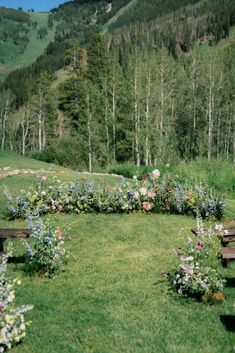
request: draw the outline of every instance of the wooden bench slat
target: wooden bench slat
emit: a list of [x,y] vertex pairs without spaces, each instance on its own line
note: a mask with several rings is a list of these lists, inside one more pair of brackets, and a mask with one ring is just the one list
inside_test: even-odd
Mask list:
[[14,238],[25,238],[29,236],[31,232],[30,229],[0,229],[0,237],[1,239]]
[[235,235],[230,235],[226,236],[223,236],[223,243],[226,243],[235,242]]
[[226,247],[222,247],[224,248],[221,248],[221,254],[223,259],[235,259],[235,248]]
[[31,232],[31,230],[29,229],[0,229],[0,257],[1,255],[1,254],[4,250],[4,243],[6,239],[15,238],[26,238],[30,236]]

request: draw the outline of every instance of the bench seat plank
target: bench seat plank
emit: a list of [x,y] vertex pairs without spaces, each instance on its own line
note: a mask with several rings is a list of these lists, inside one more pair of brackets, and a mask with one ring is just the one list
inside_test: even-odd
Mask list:
[[223,259],[235,259],[235,248],[226,247],[222,247],[224,248],[221,248],[221,254]]
[[0,237],[1,239],[14,238],[25,238],[29,237],[30,233],[31,233],[30,229],[0,229]]
[[4,253],[4,244],[5,240],[13,238],[27,238],[30,236],[31,232],[31,230],[29,229],[0,229],[0,255],[3,251]]
[[231,259],[235,259],[235,248],[227,247],[223,247],[223,249],[222,247],[220,251],[221,255],[221,259],[222,257],[224,267],[228,267],[229,262]]

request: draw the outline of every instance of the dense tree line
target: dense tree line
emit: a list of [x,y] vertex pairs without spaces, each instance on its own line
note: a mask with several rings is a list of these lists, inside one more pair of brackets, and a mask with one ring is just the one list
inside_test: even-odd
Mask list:
[[81,48],[76,39],[66,53],[66,61],[68,65],[68,79],[52,92],[51,77],[45,74],[40,76],[35,94],[31,96],[26,105],[15,113],[12,109],[10,100],[15,99],[5,90],[0,112],[2,131],[2,148],[11,148],[21,153],[40,151],[40,157],[53,160],[57,142],[57,147],[66,145],[63,136],[67,136],[67,146],[75,141],[81,165],[86,166],[91,170],[98,166],[104,166],[114,161],[121,162],[131,160],[138,164],[154,165],[161,162],[172,163],[178,159],[190,160],[198,156],[204,156],[209,159],[222,157],[235,162],[235,106],[234,102],[235,82],[235,68],[233,62],[235,51],[235,45],[213,47],[207,46],[207,50],[196,50],[187,56],[182,55],[177,61],[165,51],[137,51],[130,56],[128,70],[124,73],[120,65],[108,55],[103,40],[95,34],[90,41],[88,49]]

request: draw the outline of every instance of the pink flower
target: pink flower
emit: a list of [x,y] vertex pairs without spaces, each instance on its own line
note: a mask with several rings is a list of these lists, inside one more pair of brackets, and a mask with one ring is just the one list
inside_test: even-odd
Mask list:
[[149,191],[147,195],[148,195],[149,198],[155,198],[156,197],[156,193],[152,191]]
[[4,305],[0,303],[0,310],[4,309]]
[[41,180],[44,181],[48,180],[47,179],[47,176],[42,176]]
[[185,273],[191,273],[192,272],[191,268],[187,266],[183,266],[183,269]]
[[172,191],[173,191],[171,187],[170,187],[166,190],[170,193],[172,193]]
[[196,243],[195,248],[199,250],[203,248],[204,246],[205,245],[201,242],[197,242],[197,245]]
[[143,202],[143,208],[145,211],[149,211],[153,208],[153,204],[149,202]]

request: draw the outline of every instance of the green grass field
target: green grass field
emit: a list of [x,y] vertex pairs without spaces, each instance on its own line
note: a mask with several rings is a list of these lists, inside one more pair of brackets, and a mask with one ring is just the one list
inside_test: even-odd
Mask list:
[[[200,353],[210,353],[233,352],[235,343],[234,334],[235,327],[234,322],[230,320],[230,329],[226,328],[223,322],[229,319],[230,314],[235,319],[235,278],[234,274],[235,263],[228,269],[219,268],[220,272],[229,279],[225,292],[226,301],[220,305],[209,306],[187,299],[179,298],[170,291],[163,274],[172,269],[177,260],[173,252],[174,248],[180,246],[190,234],[190,228],[195,225],[195,220],[190,217],[146,214],[118,215],[58,215],[48,216],[61,227],[71,226],[70,238],[66,242],[66,247],[70,252],[70,259],[63,273],[52,280],[29,276],[23,272],[23,264],[11,264],[8,269],[12,275],[21,279],[23,284],[16,290],[17,304],[34,304],[34,310],[26,315],[32,323],[23,342],[10,351],[14,353],[70,353],[74,352],[111,353]],[[24,221],[9,222],[6,217],[6,204],[3,198],[3,189],[4,185],[13,191],[28,187],[33,184],[34,175],[19,175],[0,180],[0,193],[1,199],[0,228],[24,227]],[[30,167],[35,169],[46,168],[46,164],[28,159],[21,158],[14,155],[2,153],[0,157],[0,167],[9,166],[20,168]],[[235,220],[235,201],[231,197],[225,220]],[[74,173],[57,167],[56,172],[67,180],[74,178]],[[14,241],[14,254],[19,254],[22,249],[20,242]],[[114,177],[112,183],[119,182]],[[52,167],[48,165],[48,171]]]
[[[48,34],[45,40],[37,39],[37,33],[38,29],[42,27],[47,27],[48,13],[38,13],[30,13],[31,20],[38,23],[38,25],[36,29],[31,28],[29,34],[28,32],[29,43],[26,49],[23,54],[20,54],[19,49],[9,40],[5,42],[1,43],[0,54],[0,62],[2,60],[5,62],[0,64],[0,80],[2,80],[12,71],[19,68],[25,67],[31,64],[39,56],[43,53],[49,43],[54,40],[55,28],[51,29],[52,30],[48,29]],[[0,31],[4,30],[2,29],[0,24]]]

